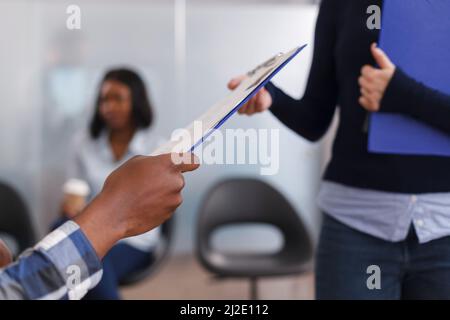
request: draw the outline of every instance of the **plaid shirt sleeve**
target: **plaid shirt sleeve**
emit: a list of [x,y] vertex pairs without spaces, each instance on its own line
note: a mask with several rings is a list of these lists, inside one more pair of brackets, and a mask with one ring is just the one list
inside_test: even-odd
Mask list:
[[17,261],[4,269],[0,269],[0,299],[80,299],[92,288],[98,284],[102,275],[102,268],[101,263],[89,241],[76,223],[69,221],[48,235],[33,248],[24,252]]

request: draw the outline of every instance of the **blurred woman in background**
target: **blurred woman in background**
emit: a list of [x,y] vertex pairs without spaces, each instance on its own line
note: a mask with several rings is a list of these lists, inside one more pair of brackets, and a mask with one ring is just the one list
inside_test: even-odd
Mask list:
[[[69,178],[85,181],[90,189],[89,199],[95,197],[100,191],[107,176],[116,168],[132,157],[138,155],[150,155],[162,140],[150,130],[153,119],[153,112],[147,94],[144,82],[136,72],[128,69],[115,69],[107,72],[101,83],[93,117],[90,123],[89,131],[77,137],[74,150],[74,155],[69,168]],[[158,241],[160,230],[158,228],[139,236],[125,239],[116,244],[103,260],[103,275],[99,284],[87,294],[86,299],[120,299],[118,287],[121,280],[132,272],[143,269],[152,263],[152,253]],[[64,220],[72,218],[81,211],[83,205],[68,201],[66,196],[63,205]]]

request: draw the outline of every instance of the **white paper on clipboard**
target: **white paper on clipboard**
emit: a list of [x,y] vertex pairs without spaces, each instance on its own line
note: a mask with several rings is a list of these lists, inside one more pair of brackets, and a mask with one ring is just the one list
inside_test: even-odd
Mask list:
[[299,53],[307,46],[303,46],[295,48],[286,53],[280,53],[259,65],[254,69],[247,73],[247,76],[235,90],[231,91],[227,97],[214,105],[198,118],[183,130],[184,134],[179,136],[175,139],[167,142],[155,150],[151,155],[156,155],[174,152],[191,152],[209,136],[213,131],[217,129],[266,84],[270,81],[272,77],[282,69]]

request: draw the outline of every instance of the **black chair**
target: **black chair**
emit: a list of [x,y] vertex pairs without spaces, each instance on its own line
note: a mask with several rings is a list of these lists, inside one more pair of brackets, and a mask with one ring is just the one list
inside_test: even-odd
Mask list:
[[173,217],[165,222],[161,226],[161,235],[157,245],[155,249],[152,253],[152,261],[149,265],[142,269],[136,271],[126,276],[125,278],[121,279],[119,285],[122,286],[129,286],[134,284],[140,282],[146,278],[157,272],[161,267],[166,259],[168,257],[173,240],[175,221],[174,215]]
[[9,186],[3,183],[0,183],[0,233],[4,233],[12,237],[17,243],[19,248],[19,252],[21,252],[35,244],[35,235],[31,218],[26,205],[19,193]]
[[[278,191],[266,183],[257,179],[236,178],[223,181],[214,186],[206,196],[200,211],[197,226],[197,255],[202,265],[219,278],[250,278],[250,299],[258,299],[257,284],[258,278],[265,277],[299,274],[310,270],[313,253],[313,247],[311,238],[295,209],[290,204]],[[284,237],[283,247],[276,253],[225,253],[214,249],[211,243],[213,233],[220,228],[226,226],[249,223],[261,223],[270,225],[279,229]]]

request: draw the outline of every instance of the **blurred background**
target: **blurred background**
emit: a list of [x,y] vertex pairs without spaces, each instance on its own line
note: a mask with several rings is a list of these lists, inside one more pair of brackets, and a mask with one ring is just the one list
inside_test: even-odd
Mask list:
[[[295,97],[301,97],[309,71],[313,49],[313,33],[318,10],[318,1],[296,0],[97,0],[0,0],[0,86],[1,90],[0,125],[0,180],[14,189],[23,199],[37,240],[46,234],[51,223],[59,214],[70,146],[74,135],[85,128],[91,116],[100,80],[107,69],[119,66],[131,66],[143,76],[155,109],[155,132],[168,138],[174,129],[185,126],[227,93],[226,84],[231,77],[244,73],[276,53],[306,43],[310,44],[295,60],[274,79],[274,83]],[[279,192],[292,206],[304,225],[314,246],[321,218],[315,202],[322,170],[329,156],[329,143],[332,132],[318,144],[311,144],[284,127],[269,112],[252,117],[234,116],[222,128],[280,128],[280,171],[274,176],[261,176],[259,165],[206,165],[193,174],[188,174],[183,204],[177,211],[170,234],[170,249],[158,269],[137,278],[122,287],[123,298],[132,299],[245,299],[249,297],[249,282],[246,276],[220,280],[202,263],[197,251],[198,216],[209,190],[219,182],[232,178],[254,178],[265,182]],[[246,224],[240,227],[229,228],[215,235],[214,241],[219,251],[263,252],[281,247],[284,240],[276,229],[255,224]],[[259,297],[273,299],[313,299],[313,276],[310,268],[306,271],[280,277],[260,277],[257,290]],[[66,29],[67,7],[74,4],[81,8],[81,30]],[[242,201],[238,198],[229,201]]]

